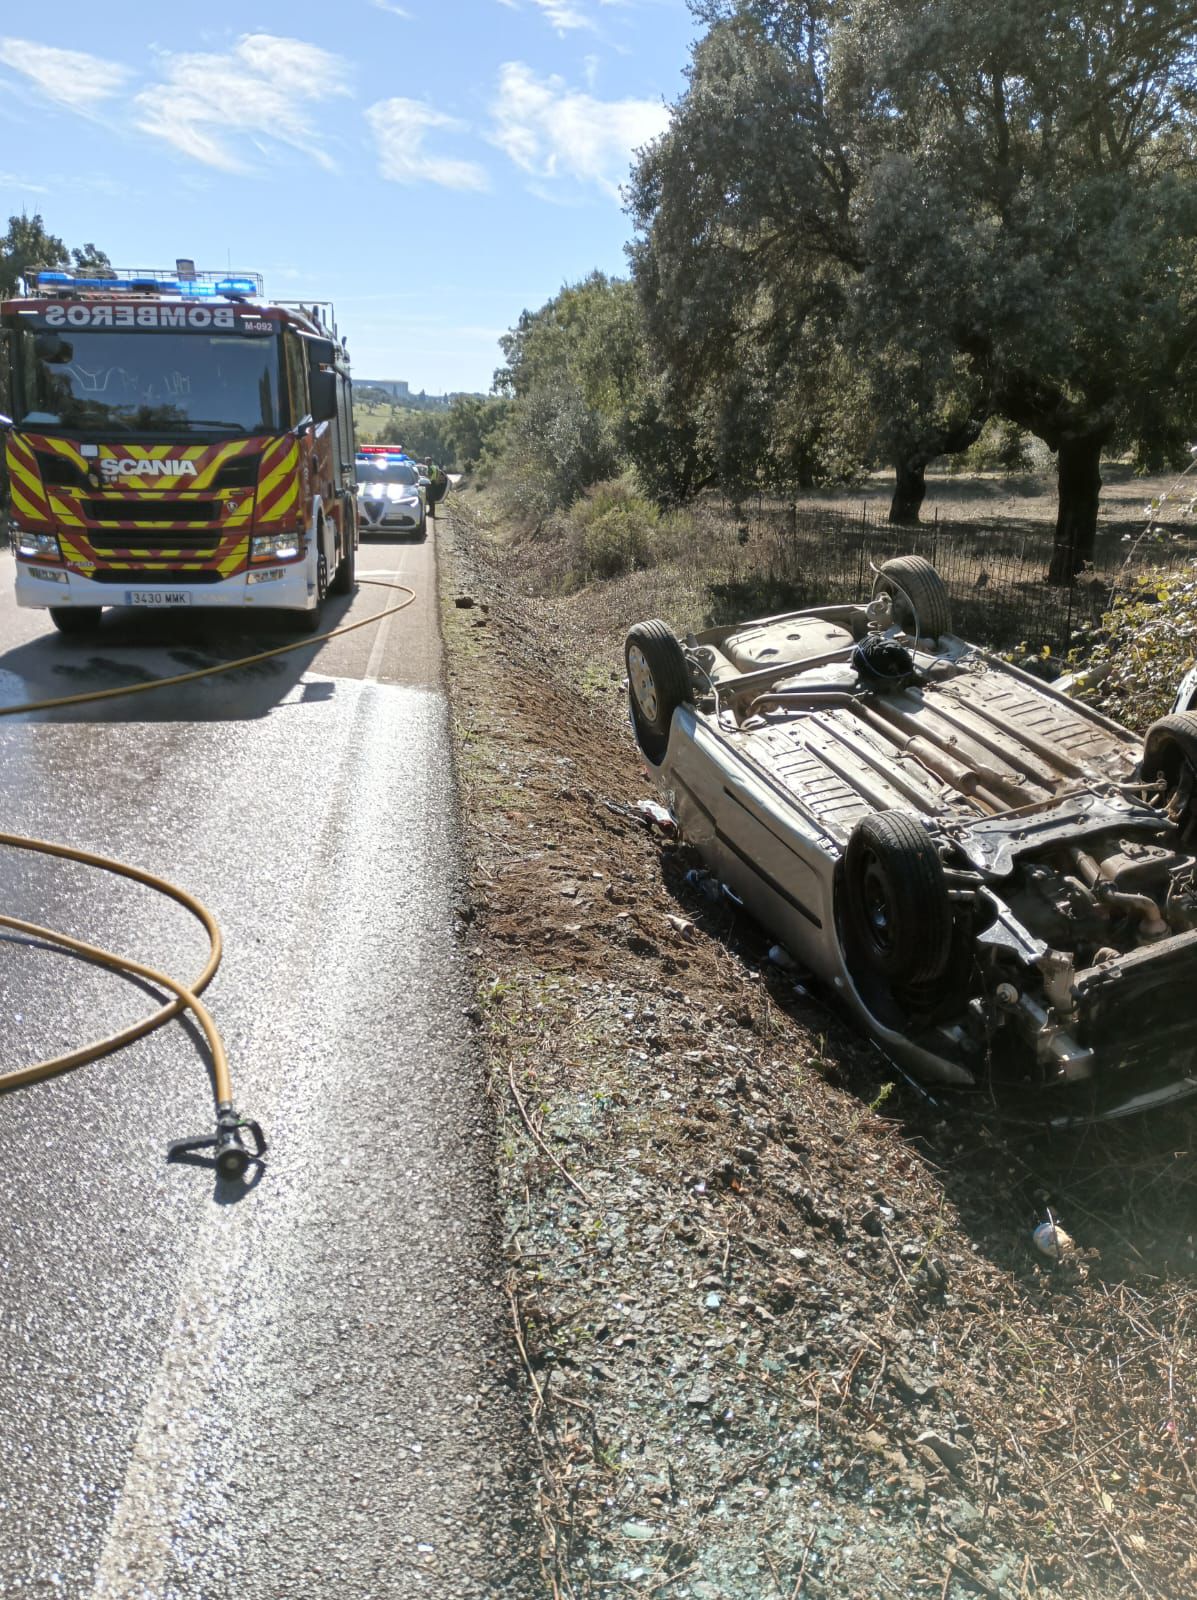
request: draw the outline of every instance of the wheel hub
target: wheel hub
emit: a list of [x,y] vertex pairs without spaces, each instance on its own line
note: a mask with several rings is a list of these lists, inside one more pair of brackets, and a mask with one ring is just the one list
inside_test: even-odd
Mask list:
[[637,646],[633,645],[629,650],[628,657],[629,676],[634,696],[643,713],[650,721],[655,720],[658,710],[658,698],[654,678],[643,651]]

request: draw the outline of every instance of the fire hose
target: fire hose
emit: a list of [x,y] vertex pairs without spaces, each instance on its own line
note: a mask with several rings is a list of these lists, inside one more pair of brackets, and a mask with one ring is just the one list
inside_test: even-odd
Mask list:
[[[0,913],[0,927],[42,944],[60,947],[95,964],[166,990],[174,997],[154,1013],[116,1033],[40,1063],[0,1073],[0,1093],[50,1078],[106,1057],[153,1032],[187,1010],[194,1016],[208,1045],[216,1119],[216,1132],[172,1141],[167,1159],[185,1159],[210,1148],[212,1164],[223,1178],[243,1178],[251,1164],[260,1163],[268,1148],[260,1124],[236,1113],[227,1054],[216,1023],[201,997],[219,969],[222,953],[221,933],[211,912],[188,891],[144,869],[67,845],[0,831],[0,846],[69,860],[138,882],[176,901],[199,921],[208,937],[208,957],[198,976],[188,985],[151,966],[37,924]],[[368,617],[303,639],[227,662],[141,683],[9,706],[0,706],[0,716],[44,711],[147,692],[236,670],[300,649],[306,649],[377,622],[410,606],[417,596],[409,586],[380,579],[361,579],[361,583],[400,591],[407,597]]]

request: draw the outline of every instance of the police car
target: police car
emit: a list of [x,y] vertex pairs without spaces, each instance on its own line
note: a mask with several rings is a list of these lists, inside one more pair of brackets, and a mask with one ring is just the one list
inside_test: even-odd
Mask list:
[[426,532],[426,484],[413,461],[396,447],[364,446],[358,449],[355,463],[359,524],[362,536],[372,532],[409,533],[422,538]]

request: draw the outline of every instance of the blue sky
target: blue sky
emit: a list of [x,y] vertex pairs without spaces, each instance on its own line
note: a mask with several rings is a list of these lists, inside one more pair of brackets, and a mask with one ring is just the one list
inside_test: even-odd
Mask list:
[[657,134],[680,91],[695,25],[682,0],[352,0],[320,7],[306,0],[254,0],[253,11],[217,0],[205,6],[101,8],[74,0],[0,20],[0,227],[11,212],[36,212],[70,246],[92,239],[120,266],[157,267],[188,255],[202,268],[260,270],[269,296],[333,299],[359,377],[406,378],[417,391],[486,390],[501,358],[495,340],[520,315],[595,268],[622,274],[629,226],[618,199],[632,149]]

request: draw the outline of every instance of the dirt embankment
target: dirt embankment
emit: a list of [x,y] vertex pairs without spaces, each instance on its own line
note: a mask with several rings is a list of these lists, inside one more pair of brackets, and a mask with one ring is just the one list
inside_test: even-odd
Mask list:
[[[1179,1596],[1197,1595],[1197,1417],[1190,1321],[1197,1306],[1192,1115],[1054,1140],[999,1126],[963,1106],[929,1104],[767,957],[768,939],[685,877],[695,858],[636,818],[634,803],[652,792],[626,730],[604,599],[547,602],[518,592],[518,562],[494,548],[479,517],[461,507],[441,523],[446,631],[472,885],[462,931],[478,972],[476,1023],[489,1058],[509,1264],[508,1290],[540,1465],[544,1594],[560,1596],[638,1595],[726,1600],[808,1596]],[[1037,1256],[1029,1229],[1050,1201],[1078,1243],[1063,1266]]]

